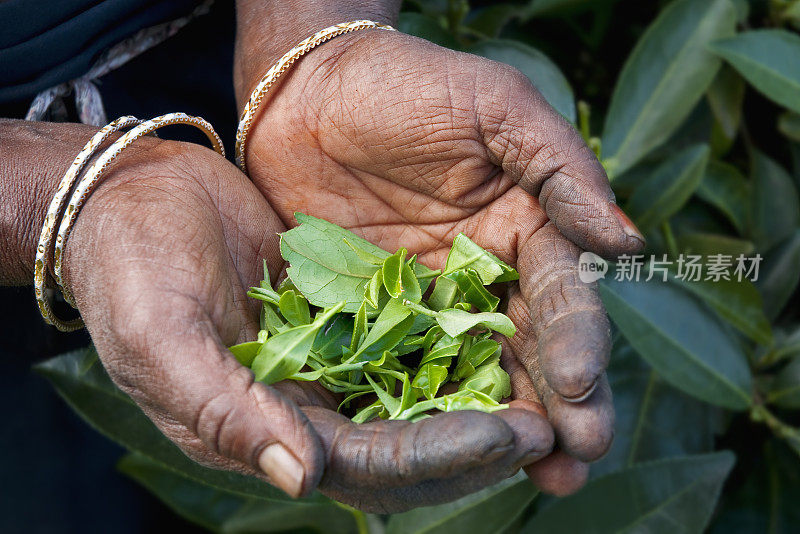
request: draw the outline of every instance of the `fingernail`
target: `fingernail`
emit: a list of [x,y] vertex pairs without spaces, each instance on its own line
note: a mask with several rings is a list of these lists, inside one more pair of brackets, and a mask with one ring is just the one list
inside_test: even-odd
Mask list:
[[595,390],[598,384],[598,380],[595,380],[590,387],[583,392],[578,395],[570,397],[562,396],[564,400],[570,403],[578,403],[583,401],[587,399]]
[[289,450],[283,445],[279,443],[275,443],[266,447],[259,457],[258,462],[259,466],[266,475],[269,476],[273,483],[293,498],[297,498],[301,495],[305,474],[303,466]]
[[624,231],[628,236],[636,238],[643,244],[645,243],[645,239],[640,231],[627,215],[621,210],[618,205],[614,203],[610,203],[611,210],[613,211]]

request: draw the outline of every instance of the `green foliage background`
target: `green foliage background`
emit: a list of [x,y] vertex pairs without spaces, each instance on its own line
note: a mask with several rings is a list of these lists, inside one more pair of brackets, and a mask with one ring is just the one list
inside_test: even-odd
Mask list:
[[666,282],[601,282],[601,294],[615,326],[610,376],[617,414],[616,440],[609,454],[593,467],[590,483],[575,496],[558,499],[543,496],[521,475],[456,502],[385,517],[366,515],[317,495],[297,502],[253,479],[198,467],[166,440],[129,399],[112,385],[91,349],[67,354],[38,366],[69,404],[98,430],[131,450],[118,466],[181,515],[212,530],[228,532],[544,533],[605,532],[797,532],[800,528],[800,322],[797,292],[800,260],[800,0],[536,0],[504,3],[455,0],[407,1],[398,29],[440,44],[512,64],[524,72],[558,111],[575,124],[606,167],[619,202],[647,235],[648,254],[763,255],[758,282],[685,282],[672,277]]

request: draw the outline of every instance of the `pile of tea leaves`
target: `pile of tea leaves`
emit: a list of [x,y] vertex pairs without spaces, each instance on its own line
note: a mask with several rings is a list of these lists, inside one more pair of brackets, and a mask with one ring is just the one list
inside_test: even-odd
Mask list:
[[[298,226],[281,235],[280,252],[289,265],[286,279],[273,289],[265,263],[263,281],[247,293],[262,302],[258,339],[229,348],[240,362],[253,370],[256,380],[270,384],[287,379],[317,382],[329,390],[344,395],[339,408],[356,422],[364,422],[374,418],[418,420],[432,410],[451,411],[468,409],[490,412],[505,408],[499,401],[510,395],[510,376],[500,367],[500,343],[492,338],[495,332],[511,338],[516,330],[509,317],[497,311],[501,300],[487,289],[489,285],[518,279],[517,271],[461,234],[455,238],[443,272],[428,269],[402,248],[392,254],[345,229],[324,220],[297,213]],[[363,395],[376,399],[365,404]]]

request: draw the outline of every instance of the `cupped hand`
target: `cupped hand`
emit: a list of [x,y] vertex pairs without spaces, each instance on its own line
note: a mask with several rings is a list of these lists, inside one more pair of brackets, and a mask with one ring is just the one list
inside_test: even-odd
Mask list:
[[[583,284],[577,276],[578,258],[583,248],[607,257],[638,251],[644,243],[640,233],[616,205],[603,168],[573,127],[549,106],[526,77],[509,66],[436,46],[423,40],[395,32],[368,30],[336,38],[307,54],[263,103],[250,135],[246,163],[251,177],[287,225],[292,223],[295,210],[321,217],[350,229],[390,251],[405,246],[431,268],[441,267],[454,236],[460,231],[520,270],[520,283],[510,289],[508,313],[518,326],[518,335],[505,343],[504,365],[513,377],[514,398],[543,406],[554,428],[561,452],[529,471],[536,482],[552,493],[566,493],[578,487],[587,474],[582,462],[594,461],[608,449],[613,436],[613,405],[604,372],[610,351],[609,324],[594,284]],[[239,53],[239,81],[239,100],[243,103],[268,65],[258,65],[257,52]]]
[[276,235],[284,226],[259,192],[234,166],[204,147],[149,139],[138,141],[115,162],[108,177],[83,208],[67,244],[65,260],[67,286],[72,289],[102,361],[115,383],[133,398],[160,429],[189,456],[204,465],[263,477],[295,497],[317,489],[341,501],[367,510],[386,512],[450,500],[508,476],[523,464],[546,455],[552,449],[553,433],[545,418],[527,411],[508,409],[499,416],[475,412],[444,414],[414,425],[399,421],[383,421],[357,426],[336,412],[337,400],[314,384],[280,383],[272,387],[254,381],[253,373],[239,364],[225,346],[256,338],[258,308],[245,292],[262,278],[261,261],[265,257],[274,279],[283,266]]

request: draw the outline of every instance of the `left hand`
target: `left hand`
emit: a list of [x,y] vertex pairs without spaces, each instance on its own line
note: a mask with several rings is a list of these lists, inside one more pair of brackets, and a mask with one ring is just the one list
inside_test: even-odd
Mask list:
[[[328,219],[391,251],[403,246],[431,268],[442,267],[452,238],[460,231],[520,270],[520,283],[511,287],[508,312],[518,327],[518,334],[505,344],[504,366],[512,375],[515,398],[543,404],[562,450],[553,461],[532,465],[530,475],[546,492],[566,493],[581,485],[587,473],[583,463],[603,456],[613,438],[613,407],[605,374],[610,348],[609,324],[594,284],[580,283],[576,272],[581,248],[609,257],[639,251],[644,239],[615,203],[604,170],[575,129],[552,108],[524,75],[506,65],[439,47],[429,42],[395,32],[367,30],[338,37],[310,52],[289,71],[275,92],[263,102],[248,139],[247,167],[251,177],[287,225],[293,224],[293,212],[299,211]],[[242,103],[270,64],[240,51],[239,98]]]

